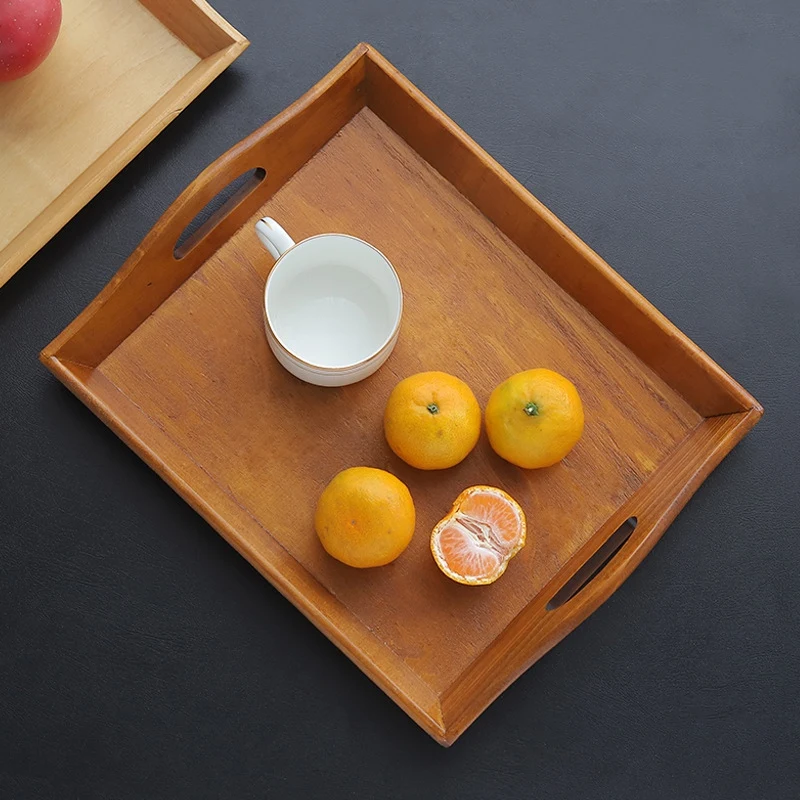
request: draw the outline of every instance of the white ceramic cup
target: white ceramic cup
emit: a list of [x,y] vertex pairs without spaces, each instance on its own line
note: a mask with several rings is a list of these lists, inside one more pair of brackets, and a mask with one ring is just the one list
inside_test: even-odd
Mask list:
[[390,355],[398,338],[403,302],[400,281],[391,263],[379,250],[361,239],[343,234],[321,234],[295,243],[282,227],[271,218],[263,218],[255,225],[257,237],[276,260],[266,282],[264,300],[266,334],[271,349],[282,366],[301,380],[320,386],[343,386],[362,380],[376,371]]

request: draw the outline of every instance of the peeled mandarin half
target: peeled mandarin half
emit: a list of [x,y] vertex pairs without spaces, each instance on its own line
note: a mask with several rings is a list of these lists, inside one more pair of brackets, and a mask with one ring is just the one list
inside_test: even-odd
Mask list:
[[450,512],[434,528],[431,537],[431,550],[438,567],[452,580],[469,585],[486,585],[494,582],[504,573],[509,561],[524,546],[526,539],[526,521],[524,513],[518,503],[503,490],[489,486],[474,486],[463,491],[456,500]]

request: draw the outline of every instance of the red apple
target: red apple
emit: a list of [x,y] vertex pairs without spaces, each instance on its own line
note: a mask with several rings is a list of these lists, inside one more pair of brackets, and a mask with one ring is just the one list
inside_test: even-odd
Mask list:
[[29,74],[43,62],[50,52],[57,38],[61,24],[62,12],[60,0],[0,0],[0,82],[15,80]]

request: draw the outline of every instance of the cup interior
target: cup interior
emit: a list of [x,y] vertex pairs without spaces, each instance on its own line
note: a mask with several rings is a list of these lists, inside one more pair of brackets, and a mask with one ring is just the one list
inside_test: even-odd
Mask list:
[[268,325],[281,346],[291,354],[308,365],[322,369],[339,369],[357,365],[375,355],[389,343],[399,323],[402,310],[402,293],[399,280],[391,264],[378,250],[362,240],[339,234],[326,234],[304,240],[287,251],[277,262],[269,276],[265,290],[265,306]]

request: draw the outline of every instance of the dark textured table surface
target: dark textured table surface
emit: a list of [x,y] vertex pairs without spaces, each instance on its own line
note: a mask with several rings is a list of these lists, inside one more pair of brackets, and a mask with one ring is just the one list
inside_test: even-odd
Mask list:
[[[216,0],[216,8],[253,41],[250,49],[0,291],[0,797],[5,798],[552,798],[797,798],[800,791],[800,578],[798,379],[800,359],[800,6],[793,0],[451,0],[440,2]],[[436,745],[37,362],[37,352],[93,299],[181,189],[209,162],[303,93],[360,40],[369,41],[764,404],[763,421],[711,476],[639,569],[602,608],[507,691],[449,751]]]

